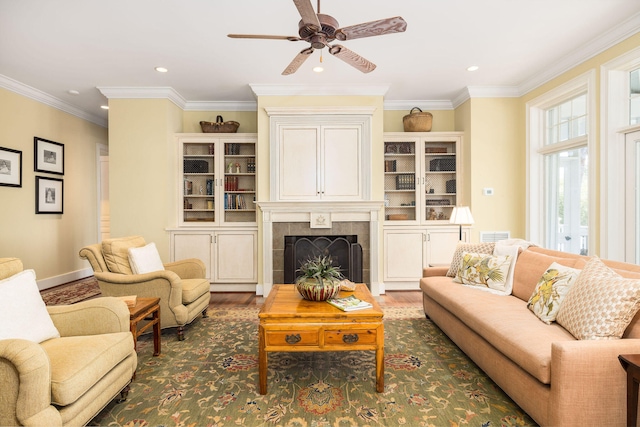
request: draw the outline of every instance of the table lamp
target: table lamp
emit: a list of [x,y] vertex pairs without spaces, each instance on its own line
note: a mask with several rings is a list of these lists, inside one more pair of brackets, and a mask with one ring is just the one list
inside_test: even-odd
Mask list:
[[468,206],[458,206],[454,207],[449,222],[452,224],[459,224],[459,240],[462,241],[462,225],[470,225],[474,224],[474,221]]

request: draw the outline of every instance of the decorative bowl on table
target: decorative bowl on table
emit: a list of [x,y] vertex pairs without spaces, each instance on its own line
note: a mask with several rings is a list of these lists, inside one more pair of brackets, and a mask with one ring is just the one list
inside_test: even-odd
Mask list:
[[301,273],[296,280],[296,289],[304,299],[312,301],[325,301],[335,296],[339,293],[341,286],[340,281],[344,278],[337,267],[333,265],[331,257],[327,256],[316,256],[305,261],[297,271]]

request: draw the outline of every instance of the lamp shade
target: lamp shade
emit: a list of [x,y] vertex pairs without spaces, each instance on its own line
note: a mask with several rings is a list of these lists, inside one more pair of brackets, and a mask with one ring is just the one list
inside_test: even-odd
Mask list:
[[468,225],[475,224],[469,207],[465,206],[457,206],[459,207],[454,207],[449,222],[452,224],[464,225]]

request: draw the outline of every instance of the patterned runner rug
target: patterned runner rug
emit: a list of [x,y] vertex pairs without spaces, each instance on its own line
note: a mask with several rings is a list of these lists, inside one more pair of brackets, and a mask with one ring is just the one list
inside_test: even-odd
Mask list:
[[94,276],[89,277],[41,291],[41,295],[46,305],[54,305],[71,304],[95,297],[101,294],[97,281]]
[[177,341],[175,329],[163,330],[161,356],[152,358],[153,342],[151,335],[143,335],[138,342],[138,370],[127,401],[121,404],[110,403],[90,424],[109,426],[293,426],[319,427],[366,426],[479,426],[535,426],[534,422],[480,370],[417,308],[385,308],[385,392],[375,393],[375,352],[330,352],[270,353],[268,367],[268,395],[258,393],[258,308],[210,309],[208,318],[199,318],[186,328],[186,341]]

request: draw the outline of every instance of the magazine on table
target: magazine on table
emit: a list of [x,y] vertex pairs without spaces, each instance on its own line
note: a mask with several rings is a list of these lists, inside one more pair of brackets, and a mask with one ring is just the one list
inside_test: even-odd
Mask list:
[[344,311],[351,311],[363,309],[372,308],[372,304],[368,302],[361,300],[352,295],[346,297],[340,298],[334,298],[327,300],[328,303]]

